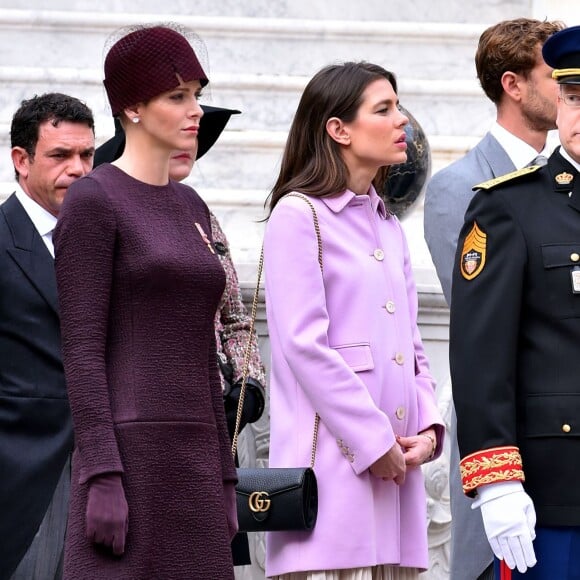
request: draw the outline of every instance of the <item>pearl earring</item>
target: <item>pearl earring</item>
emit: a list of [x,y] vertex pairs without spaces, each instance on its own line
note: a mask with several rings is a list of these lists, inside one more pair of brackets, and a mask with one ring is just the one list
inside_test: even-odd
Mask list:
[[139,123],[140,119],[138,117],[134,117],[133,119],[132,117],[132,122],[136,124]]

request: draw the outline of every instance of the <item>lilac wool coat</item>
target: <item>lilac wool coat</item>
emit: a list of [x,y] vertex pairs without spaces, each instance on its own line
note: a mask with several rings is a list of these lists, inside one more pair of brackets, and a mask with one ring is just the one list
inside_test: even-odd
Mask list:
[[421,468],[409,468],[404,486],[372,476],[368,468],[394,445],[396,435],[411,436],[435,424],[438,436],[437,457],[442,446],[443,424],[435,403],[434,387],[417,325],[417,299],[407,244],[399,221],[385,209],[383,202],[372,188],[367,195],[358,196],[350,191],[324,198],[309,198],[316,208],[323,242],[323,274],[317,259],[318,248],[311,209],[304,200],[293,196],[283,198],[274,209],[267,225],[264,246],[267,314],[272,353],[270,466],[309,466],[315,411],[321,416],[315,467],[319,490],[318,520],[312,532],[274,532],[267,535],[266,573],[270,576],[296,571],[337,569],[390,564],[426,569],[428,565],[425,491]]

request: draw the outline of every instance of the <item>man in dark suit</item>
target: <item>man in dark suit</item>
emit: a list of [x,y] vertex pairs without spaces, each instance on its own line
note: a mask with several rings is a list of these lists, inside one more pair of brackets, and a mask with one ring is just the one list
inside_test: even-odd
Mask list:
[[[501,22],[486,29],[480,37],[475,57],[477,75],[483,90],[496,107],[497,118],[491,129],[470,152],[433,176],[426,190],[424,221],[425,236],[447,303],[451,305],[451,281],[458,236],[464,220],[465,212],[473,196],[472,187],[478,183],[507,173],[533,162],[538,155],[548,157],[552,149],[547,143],[548,130],[555,129],[557,93],[557,84],[551,77],[552,70],[543,60],[541,50],[544,41],[563,27],[561,23],[520,18]],[[455,432],[455,417],[453,415],[450,466],[450,488],[452,521],[451,578],[455,580],[487,580],[493,578],[493,555],[486,538],[480,513],[471,509],[472,502],[464,496],[459,475],[459,457]]]
[[580,490],[577,484],[580,474],[580,358],[578,354],[580,332],[580,25],[553,34],[543,46],[543,55],[559,85],[557,122],[561,146],[550,156],[547,165],[527,167],[479,185],[465,217],[454,265],[450,333],[450,359],[464,493],[476,498],[473,506],[483,519],[486,536],[503,570],[501,578],[521,578],[533,580],[572,580],[580,578]]
[[17,184],[14,192],[0,208],[0,580],[53,580],[61,577],[61,560],[68,505],[69,470],[68,461],[72,449],[73,433],[61,359],[58,305],[53,256],[52,233],[66,190],[71,183],[91,170],[94,156],[94,121],[90,109],[77,99],[56,92],[24,100],[13,118],[11,128],[12,161],[15,169]]

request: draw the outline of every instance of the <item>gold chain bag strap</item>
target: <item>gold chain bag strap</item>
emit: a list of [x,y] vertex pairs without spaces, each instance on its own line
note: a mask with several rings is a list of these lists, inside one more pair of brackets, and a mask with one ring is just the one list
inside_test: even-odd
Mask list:
[[[320,417],[315,414],[310,466],[293,468],[237,468],[238,482],[236,487],[237,509],[239,531],[244,532],[285,531],[309,530],[313,529],[317,518],[318,502],[317,484],[314,469]],[[236,422],[232,444],[232,455],[236,454],[251,353],[251,345],[249,340],[245,352],[241,388],[237,411]],[[314,206],[307,196],[297,193],[292,193],[287,195],[301,198],[309,205],[312,212],[318,247],[318,259],[321,270],[323,270],[322,251],[322,241],[318,219]],[[264,258],[264,253],[262,248],[258,268],[258,278],[252,302],[250,336],[254,333],[255,323]]]

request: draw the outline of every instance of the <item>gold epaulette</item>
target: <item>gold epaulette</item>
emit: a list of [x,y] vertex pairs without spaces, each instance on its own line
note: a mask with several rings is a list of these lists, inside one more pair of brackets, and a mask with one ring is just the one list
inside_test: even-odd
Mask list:
[[531,165],[498,177],[489,180],[475,186],[471,189],[474,191],[481,189],[488,190],[493,188],[499,185],[520,177],[526,175],[533,173],[542,167],[539,165]]

